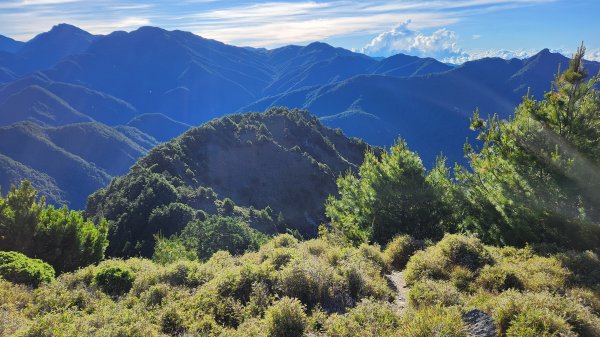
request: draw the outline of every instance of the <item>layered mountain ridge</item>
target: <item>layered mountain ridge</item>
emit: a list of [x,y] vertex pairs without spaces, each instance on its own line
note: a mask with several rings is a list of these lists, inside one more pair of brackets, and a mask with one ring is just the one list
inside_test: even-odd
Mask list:
[[[566,69],[568,58],[545,49],[529,59],[482,59],[453,67],[430,58],[422,58],[400,54],[380,59],[317,42],[304,46],[286,46],[272,50],[236,47],[181,31],[169,31],[154,27],[143,27],[131,32],[118,31],[104,36],[93,35],[73,26],[61,24],[25,43],[6,38],[0,38],[0,124],[10,128],[15,123],[31,121],[46,129],[76,123],[100,123],[148,149],[160,142],[167,141],[193,126],[235,112],[263,111],[271,107],[283,106],[305,109],[319,117],[325,125],[344,130],[347,135],[361,138],[374,145],[389,146],[400,137],[405,138],[430,167],[441,152],[452,162],[463,162],[462,146],[466,138],[475,138],[468,128],[468,118],[477,107],[484,114],[498,113],[502,117],[508,117],[527,91],[539,99],[548,88],[553,75],[559,68]],[[36,171],[48,175],[49,166],[32,167],[5,152],[0,151],[5,156],[29,169],[22,178]],[[18,182],[21,170],[11,169],[13,173],[4,185]],[[590,74],[598,73],[600,63],[585,62]],[[102,144],[87,143],[93,153],[107,151]],[[62,190],[60,195],[72,195],[69,191]],[[78,198],[72,205],[83,205]]]

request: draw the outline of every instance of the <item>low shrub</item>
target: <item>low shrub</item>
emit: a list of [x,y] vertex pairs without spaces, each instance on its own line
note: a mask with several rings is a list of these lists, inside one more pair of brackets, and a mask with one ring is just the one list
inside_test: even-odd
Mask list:
[[570,279],[571,283],[581,286],[594,288],[598,292],[600,293],[600,258],[597,253],[591,251],[579,252],[570,251],[568,252],[558,254],[557,257],[565,267],[572,272]]
[[394,336],[397,332],[401,330],[401,319],[396,309],[389,303],[383,302],[379,302],[369,299],[364,299],[357,306],[344,315],[333,314],[326,323],[326,331],[325,335],[329,337],[349,337],[358,336],[367,337]]
[[284,247],[288,247],[292,248],[297,246],[299,243],[297,239],[293,236],[289,234],[282,234],[277,236],[276,236],[272,239],[269,241],[268,246],[269,245],[275,248]]
[[205,283],[211,279],[214,276],[205,268],[199,262],[193,261],[181,260],[167,266],[165,272],[160,276],[160,280],[174,286],[180,286],[184,285],[189,286],[198,286]]
[[[561,327],[565,324],[554,324],[564,319],[569,329],[563,328],[556,331],[574,331],[578,336],[587,337],[600,336],[600,318],[592,313],[591,308],[587,307],[574,298],[545,291],[539,292],[521,292],[514,290],[508,290],[495,296],[485,296],[485,300],[478,302],[486,311],[491,312],[501,332],[506,335],[513,325],[521,325],[513,331],[525,332],[527,326],[543,335],[548,331],[554,331],[552,327]],[[546,317],[550,320],[546,323],[540,323],[540,318]],[[545,334],[549,336],[553,334]]]
[[188,260],[193,261],[198,259],[196,252],[187,248],[184,243],[182,238],[175,236],[168,238],[157,236],[156,235],[155,240],[154,252],[152,258],[153,261],[164,265],[183,260]]
[[490,265],[483,267],[476,281],[477,286],[482,288],[488,291],[499,292],[511,289],[515,289],[520,290],[524,289],[524,284],[518,276],[516,271],[513,270],[501,265],[489,266]]
[[222,337],[263,337],[268,336],[264,322],[264,320],[256,318],[252,318],[246,320],[239,325],[236,330],[231,329],[223,331],[219,336]]
[[273,303],[274,297],[270,290],[268,284],[264,281],[259,282],[255,282],[252,286],[252,290],[249,301],[246,305],[245,310],[247,314],[251,317],[255,316],[261,317],[269,306]]
[[377,265],[381,271],[385,272],[388,268],[388,265],[385,260],[383,253],[378,245],[369,245],[363,242],[358,248],[358,252],[361,256],[363,258]]
[[435,246],[423,251],[417,251],[409,260],[404,271],[404,277],[407,284],[410,285],[420,280],[429,279],[448,279],[450,276],[450,270],[446,268],[445,264],[446,262],[441,254],[435,250]]
[[414,311],[410,311],[405,314],[401,323],[401,328],[395,336],[402,337],[465,337],[469,336],[462,320],[461,311],[457,308],[447,308],[436,306],[431,306],[418,309]]
[[399,235],[392,239],[387,245],[383,253],[384,259],[390,269],[396,270],[400,270],[404,269],[409,259],[416,251],[424,248],[424,243],[415,239],[408,235]]
[[455,234],[451,234],[445,236],[440,242],[436,244],[435,249],[439,250],[442,255],[447,259],[447,263],[454,266],[462,266],[470,270],[476,270],[492,262],[490,254],[478,238]]
[[521,312],[513,319],[510,326],[506,332],[506,337],[549,337],[553,336],[570,337],[577,337],[578,335],[572,331],[571,327],[565,320],[565,319],[548,310],[527,308],[528,309]]
[[244,312],[244,308],[242,304],[239,300],[229,297],[220,296],[217,290],[212,284],[207,284],[196,293],[190,301],[196,310],[212,317],[216,323],[222,326],[233,328],[236,328],[243,320]]
[[168,308],[163,314],[161,318],[161,328],[162,332],[171,335],[175,335],[177,336],[182,334],[185,330],[183,319],[177,310],[173,308]]
[[405,274],[405,278],[408,284],[427,278],[432,279],[442,279],[446,280],[450,279],[453,270],[457,267],[461,267],[472,272],[477,273],[484,265],[493,263],[493,260],[489,252],[483,244],[477,238],[454,234],[448,234],[439,242],[423,251],[419,251],[412,256],[406,266]]
[[455,266],[452,270],[450,274],[450,280],[455,287],[460,291],[469,292],[473,291],[473,287],[472,284],[476,277],[476,273],[464,267],[460,266]]
[[[310,309],[319,303],[325,307],[332,310],[341,307],[345,307],[346,303],[340,303],[334,299],[335,295],[343,294],[342,280],[337,274],[334,268],[325,264],[317,259],[313,258],[311,259],[297,260],[277,273],[275,286],[276,292],[284,296],[293,297],[298,299]],[[334,293],[334,289],[340,290],[337,294]]]
[[304,305],[299,300],[292,298],[284,297],[268,309],[265,315],[265,321],[268,333],[269,336],[278,337],[302,337],[307,326],[307,318]]
[[11,282],[36,287],[41,284],[51,282],[54,278],[55,272],[52,266],[38,259],[32,259],[20,253],[12,251],[6,252],[0,250],[0,277]]
[[167,296],[169,291],[170,290],[168,286],[163,284],[158,284],[160,285],[155,285],[150,287],[146,292],[141,295],[141,297],[146,306],[149,307],[161,306],[164,300]]
[[95,274],[93,283],[105,293],[112,296],[121,296],[128,292],[132,288],[134,279],[133,273],[130,270],[116,266],[110,266],[102,269]]
[[426,280],[415,283],[408,292],[408,299],[410,304],[415,307],[438,306],[449,306],[458,305],[463,303],[461,295],[451,282],[447,281],[441,281]]
[[520,279],[524,285],[525,289],[533,291],[541,291],[545,290],[552,291],[563,291],[567,285],[570,276],[570,272],[562,266],[559,260],[554,257],[547,257],[535,256],[516,265],[516,269]]

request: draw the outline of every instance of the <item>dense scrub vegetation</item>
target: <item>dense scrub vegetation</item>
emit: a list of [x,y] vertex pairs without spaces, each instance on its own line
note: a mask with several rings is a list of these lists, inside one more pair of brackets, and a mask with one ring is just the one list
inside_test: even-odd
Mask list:
[[[594,252],[550,254],[537,253],[531,248],[500,248],[484,245],[476,238],[450,234],[436,244],[413,254],[407,237],[398,238],[383,251],[378,246],[362,244],[358,247],[341,244],[331,232],[321,238],[302,242],[287,234],[274,237],[256,250],[236,257],[222,251],[214,254],[205,262],[183,260],[162,264],[143,259],[107,260],[99,264],[61,275],[53,282],[34,289],[0,280],[0,332],[4,336],[145,336],[348,336],[468,336],[463,314],[473,309],[483,310],[491,314],[502,336],[597,336],[600,332],[600,302],[598,296],[600,281],[600,260]],[[390,301],[396,296],[383,276],[395,266],[391,261],[408,260],[405,277],[409,285],[409,308],[403,311]]]
[[[327,136],[302,143],[313,150],[300,155],[320,170],[309,170],[311,178],[328,177],[344,168],[351,169],[337,180],[339,192],[326,199],[324,210],[332,222],[319,227],[319,237],[303,241],[293,229],[290,234],[269,235],[286,227],[290,212],[255,209],[246,204],[236,205],[238,192],[224,187],[224,181],[211,183],[233,194],[219,200],[215,191],[203,185],[211,175],[199,171],[206,157],[211,145],[196,151],[191,142],[209,138],[220,143],[218,151],[241,153],[238,146],[228,147],[231,139],[216,136],[214,125],[235,131],[236,141],[276,146],[293,141],[282,135],[293,130],[254,123],[264,117],[257,114],[209,123],[156,150],[134,167],[132,173],[92,196],[87,209],[99,225],[84,219],[81,213],[46,206],[27,182],[13,188],[0,202],[0,292],[0,336],[324,336],[473,337],[472,315],[488,319],[487,329],[501,337],[600,336],[600,178],[600,95],[595,88],[600,80],[597,76],[585,81],[587,75],[581,65],[584,49],[580,49],[566,72],[557,76],[554,89],[540,103],[526,96],[511,120],[482,119],[477,112],[471,121],[482,143],[464,146],[471,168],[456,166],[452,175],[442,158],[429,172],[402,139],[386,153],[354,142],[327,143]],[[297,122],[302,130],[329,132],[300,111],[274,110],[266,113],[269,123]],[[364,161],[358,169],[340,154],[352,155],[358,147],[365,151]],[[279,201],[306,213],[306,204],[296,196]],[[111,255],[144,257],[103,259],[109,227]],[[289,143],[279,155],[302,152]],[[327,146],[314,150],[320,140]]]

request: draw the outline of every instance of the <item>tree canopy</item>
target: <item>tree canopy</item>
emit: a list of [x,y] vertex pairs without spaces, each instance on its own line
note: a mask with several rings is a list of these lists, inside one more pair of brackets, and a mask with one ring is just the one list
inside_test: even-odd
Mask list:
[[52,265],[58,272],[72,271],[80,267],[100,261],[103,257],[108,242],[107,237],[107,224],[103,220],[96,224],[84,218],[82,212],[70,210],[65,207],[57,209],[52,206],[47,206],[44,198],[37,199],[37,192],[28,181],[23,181],[19,187],[13,186],[4,198],[0,196],[0,250],[21,252],[29,257],[42,259]]

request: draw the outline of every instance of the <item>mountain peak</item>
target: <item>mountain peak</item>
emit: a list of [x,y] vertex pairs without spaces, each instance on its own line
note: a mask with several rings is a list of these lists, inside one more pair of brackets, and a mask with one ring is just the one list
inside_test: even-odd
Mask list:
[[65,23],[59,23],[61,24],[54,25],[49,32],[55,32],[53,33],[62,32],[83,32],[91,35],[91,34],[76,26]]
[[326,43],[317,41],[315,42],[313,42],[307,45],[306,48],[313,49],[330,49],[335,48],[330,45]]
[[546,58],[553,57],[551,58],[559,57],[563,58],[566,57],[557,52],[553,52],[549,50],[551,49],[545,48],[543,49],[534,55],[530,57],[530,59],[541,58]]
[[41,33],[37,35],[25,44],[26,49],[33,45],[39,45],[37,44],[47,45],[48,48],[52,48],[55,44],[66,45],[72,43],[76,40],[78,42],[82,41],[91,42],[95,37],[94,35],[75,26],[63,23],[54,26],[47,32]]
[[132,32],[134,33],[141,33],[150,34],[155,33],[153,34],[159,33],[163,33],[168,32],[168,31],[162,28],[153,26],[142,26]]

